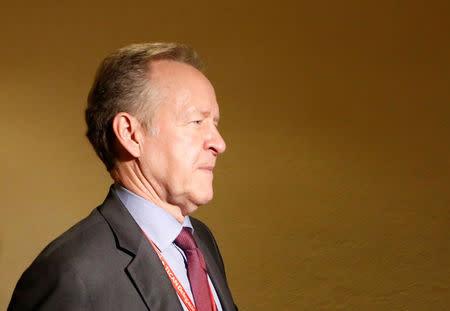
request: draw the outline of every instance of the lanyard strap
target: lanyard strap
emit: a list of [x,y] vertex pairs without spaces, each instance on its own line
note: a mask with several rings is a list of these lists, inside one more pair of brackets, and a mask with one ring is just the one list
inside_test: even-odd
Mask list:
[[[143,230],[145,235],[151,244],[158,256],[172,284],[178,295],[181,299],[189,311],[197,311],[197,310],[193,303],[186,292],[184,288],[177,278],[168,264],[159,250],[153,242],[147,235]],[[217,309],[209,282],[208,281],[208,285],[210,293],[211,304],[213,307],[213,311],[217,311]]]

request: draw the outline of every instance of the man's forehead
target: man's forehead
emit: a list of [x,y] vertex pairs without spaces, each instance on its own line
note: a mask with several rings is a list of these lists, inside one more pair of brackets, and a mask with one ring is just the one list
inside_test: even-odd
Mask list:
[[189,65],[173,61],[161,60],[152,63],[153,69],[150,79],[159,92],[165,103],[169,104],[175,111],[175,113],[181,117],[187,114],[199,113],[203,115],[212,115],[217,122],[219,118],[219,110],[215,95],[214,89],[207,78],[199,71]]
[[181,87],[178,91],[179,92],[175,92],[175,100],[178,107],[185,111],[192,108],[190,105],[192,101],[192,96],[190,90],[186,88]]
[[182,87],[175,93],[175,101],[179,110],[185,113],[215,114],[219,115],[219,110],[218,105],[216,101],[209,98],[198,98],[194,97],[190,89]]

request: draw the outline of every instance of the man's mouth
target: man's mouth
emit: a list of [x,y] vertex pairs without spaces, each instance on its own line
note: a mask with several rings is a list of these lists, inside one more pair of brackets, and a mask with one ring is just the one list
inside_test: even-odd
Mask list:
[[204,166],[200,167],[201,170],[210,171],[208,172],[213,172],[214,166]]

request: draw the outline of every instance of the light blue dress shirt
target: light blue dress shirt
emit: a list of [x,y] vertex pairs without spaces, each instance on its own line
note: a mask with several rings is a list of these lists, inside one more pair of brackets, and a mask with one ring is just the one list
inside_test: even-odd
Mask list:
[[[182,285],[192,301],[194,301],[187,273],[187,263],[185,253],[178,247],[173,242],[181,231],[183,227],[189,227],[193,233],[194,230],[188,216],[185,216],[183,224],[179,222],[170,214],[166,211],[152,203],[119,185],[114,185],[113,190],[117,195],[137,223],[158,248],[163,256]],[[208,274],[208,281],[214,296],[217,310],[222,311],[219,299]],[[189,311],[188,310],[178,295],[179,300],[185,311]]]

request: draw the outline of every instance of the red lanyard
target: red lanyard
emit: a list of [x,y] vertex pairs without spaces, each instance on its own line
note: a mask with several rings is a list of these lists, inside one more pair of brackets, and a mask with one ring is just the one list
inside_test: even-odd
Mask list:
[[[178,295],[181,299],[189,311],[197,311],[196,308],[183,287],[164,258],[159,250],[153,242],[147,235],[144,231],[143,231],[149,241],[153,247],[162,263],[163,266],[172,284]],[[213,307],[213,311],[217,311],[216,305],[214,299],[210,285],[209,287],[211,303]]]

